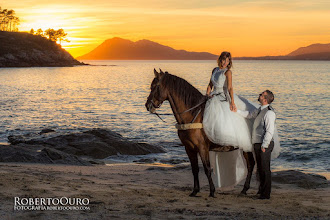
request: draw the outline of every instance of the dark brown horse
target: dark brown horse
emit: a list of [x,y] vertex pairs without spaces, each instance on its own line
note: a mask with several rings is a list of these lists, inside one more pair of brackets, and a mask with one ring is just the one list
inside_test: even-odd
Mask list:
[[[185,80],[181,78],[162,71],[158,72],[154,70],[155,77],[151,84],[151,91],[149,96],[145,105],[148,111],[155,113],[156,109],[160,107],[165,100],[168,100],[172,109],[174,115],[178,124],[187,124],[192,122],[197,123],[202,123],[205,104],[206,102],[206,97],[202,95],[199,91]],[[210,197],[214,197],[215,189],[211,175],[211,170],[209,156],[209,151],[215,148],[224,149],[233,148],[229,146],[221,146],[211,143],[201,127],[196,129],[178,130],[178,135],[182,143],[185,147],[185,149],[190,161],[194,178],[194,186],[193,191],[189,196],[195,196],[200,190],[199,179],[198,174],[199,170],[198,161],[198,152],[202,161],[205,173],[208,179],[210,188]],[[255,162],[251,152],[244,152],[244,156],[247,162],[248,174],[242,192],[240,193],[245,194],[250,187],[250,182]]]

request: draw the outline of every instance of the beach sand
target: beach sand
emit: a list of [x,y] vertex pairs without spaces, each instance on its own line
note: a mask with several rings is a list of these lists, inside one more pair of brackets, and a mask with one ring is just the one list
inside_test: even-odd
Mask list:
[[[6,163],[0,163],[0,183],[1,191],[0,202],[1,206],[0,213],[0,219],[303,219],[330,219],[330,188],[304,189],[292,184],[282,184],[273,182],[273,189],[270,200],[256,200],[257,184],[254,176],[251,185],[247,196],[238,195],[243,184],[236,186],[233,190],[225,192],[216,191],[216,198],[209,198],[209,189],[206,177],[202,168],[200,174],[201,191],[197,197],[189,197],[193,184],[193,179],[190,167],[182,165],[177,167],[153,164],[121,164],[82,166]],[[88,206],[91,210],[31,211],[14,210],[14,197],[27,198],[59,198],[63,197],[80,198],[88,198],[90,202]]]

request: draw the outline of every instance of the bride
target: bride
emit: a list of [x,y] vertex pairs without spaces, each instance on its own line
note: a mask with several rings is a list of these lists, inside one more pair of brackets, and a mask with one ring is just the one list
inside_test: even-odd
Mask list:
[[218,152],[210,151],[210,160],[216,186],[225,189],[229,187],[232,187],[237,184],[246,177],[246,171],[245,161],[243,157],[243,150],[246,152],[252,152],[251,133],[253,121],[246,119],[234,112],[238,109],[245,110],[251,110],[255,109],[255,106],[245,99],[241,98],[234,94],[232,83],[232,74],[231,70],[232,66],[232,58],[230,52],[222,52],[217,61],[218,67],[213,69],[211,78],[206,94],[209,98],[206,104],[203,119],[203,128],[208,138],[214,143],[224,146],[232,146],[236,148],[236,150],[229,152]]

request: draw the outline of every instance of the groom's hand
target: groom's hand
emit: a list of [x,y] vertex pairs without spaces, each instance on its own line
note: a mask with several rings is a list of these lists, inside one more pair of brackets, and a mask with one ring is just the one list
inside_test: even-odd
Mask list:
[[262,152],[266,153],[264,152],[266,151],[265,148],[261,147]]

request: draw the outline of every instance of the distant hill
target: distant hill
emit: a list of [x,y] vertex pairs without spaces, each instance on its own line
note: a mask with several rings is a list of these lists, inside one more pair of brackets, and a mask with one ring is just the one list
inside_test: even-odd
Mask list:
[[140,40],[136,42],[116,37],[115,38],[109,39],[105,41],[100,45],[92,51],[84,55],[76,58],[79,60],[212,60],[217,59],[218,56],[210,53],[204,52],[190,52],[183,50],[176,50],[170,47],[162,45],[158,43],[152,41],[146,40]]
[[313,44],[306,47],[301,47],[294,51],[288,54],[287,56],[298,56],[310,54],[326,53],[330,53],[330,44]]
[[313,44],[308,46],[299,48],[296,50],[286,55],[282,56],[273,56],[253,57],[238,57],[234,59],[243,60],[330,60],[330,44]]
[[72,57],[68,52],[61,48],[61,46],[45,38],[27,33],[19,32],[8,32],[0,31],[0,67],[56,67],[65,66],[84,65]]

